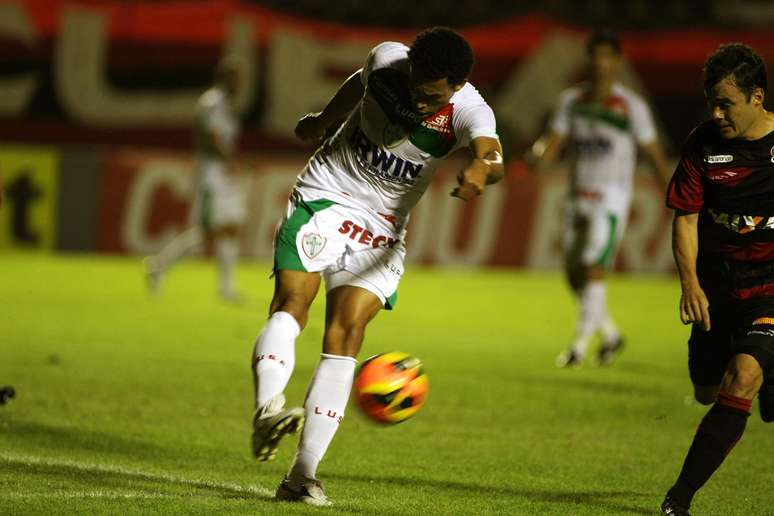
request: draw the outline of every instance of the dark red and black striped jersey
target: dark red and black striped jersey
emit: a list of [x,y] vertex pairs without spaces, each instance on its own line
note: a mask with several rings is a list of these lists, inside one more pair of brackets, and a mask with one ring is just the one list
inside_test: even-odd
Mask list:
[[713,122],[708,121],[695,128],[684,144],[681,159],[675,171],[667,191],[666,203],[668,207],[686,212],[699,213],[699,254],[709,253],[736,262],[764,262],[774,260],[774,132],[754,141],[722,138]]

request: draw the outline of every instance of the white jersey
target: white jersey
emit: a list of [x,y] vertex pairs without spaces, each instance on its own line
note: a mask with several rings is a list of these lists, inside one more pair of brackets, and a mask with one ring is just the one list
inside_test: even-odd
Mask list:
[[638,144],[646,144],[656,140],[656,133],[651,115],[647,105],[641,97],[620,83],[614,83],[610,97],[602,102],[591,100],[587,84],[583,84],[564,91],[560,97],[558,107],[552,122],[552,129],[558,134],[568,136],[574,153],[574,164],[571,181],[571,200],[583,200],[599,201],[609,208],[617,211],[628,210],[633,184],[633,176],[636,164]]
[[240,130],[239,120],[224,91],[216,86],[204,92],[198,100],[196,108],[196,116],[197,132],[195,141],[197,162],[201,165],[214,164],[225,165],[221,157],[212,153],[206,134],[214,134],[222,144],[227,154],[231,155],[235,152]]
[[421,116],[413,110],[407,81],[409,72],[408,47],[397,42],[386,42],[374,47],[359,75],[366,90],[364,96],[335,135],[317,150],[298,179],[297,190],[305,200],[325,198],[342,204],[375,212],[392,220],[398,229],[405,227],[409,213],[426,190],[440,161],[458,148],[469,145],[472,139],[483,136],[497,138],[494,113],[476,89],[469,82],[453,95],[447,105],[433,115]]
[[228,170],[229,162],[211,150],[210,135],[214,134],[228,157],[234,156],[240,131],[239,120],[228,99],[226,92],[216,86],[205,91],[198,100],[196,117],[195,140],[196,153],[194,183],[194,204],[190,213],[191,223],[201,225],[208,229],[215,229],[225,226],[242,224],[246,217],[246,206],[244,193],[237,177]]

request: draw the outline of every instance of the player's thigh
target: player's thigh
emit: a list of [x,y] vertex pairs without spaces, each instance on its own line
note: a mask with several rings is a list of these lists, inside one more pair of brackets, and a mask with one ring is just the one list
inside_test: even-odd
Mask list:
[[583,264],[588,270],[592,268],[608,269],[612,266],[617,250],[621,235],[621,217],[614,212],[602,208],[590,212],[584,245],[580,253],[580,258]]
[[694,393],[696,398],[700,403],[707,404],[714,402],[718,388],[725,374],[727,366],[733,354],[732,335],[727,323],[721,316],[716,314],[711,331],[707,332],[697,325],[693,325],[688,343],[689,352],[688,356],[689,374],[694,387]]
[[[774,300],[767,300],[754,309],[754,314],[744,318],[736,334],[734,344],[734,354],[752,358],[748,362],[753,361],[758,367],[762,376],[767,380],[774,379]],[[755,364],[750,364],[748,374],[754,372]],[[753,381],[757,382],[759,379],[748,378],[747,384]]]

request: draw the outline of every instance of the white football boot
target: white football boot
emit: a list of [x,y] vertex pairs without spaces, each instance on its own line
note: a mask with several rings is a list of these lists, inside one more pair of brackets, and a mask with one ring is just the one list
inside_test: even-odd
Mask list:
[[300,486],[296,487],[292,485],[286,476],[277,489],[275,497],[278,500],[293,502],[299,502],[316,506],[331,506],[332,502],[326,497],[322,483],[316,479],[306,479]]
[[280,441],[285,435],[300,432],[305,420],[305,412],[303,408],[299,407],[284,409],[285,399],[284,395],[280,393],[271,399],[262,407],[256,410],[253,419],[252,449],[255,457],[258,461],[269,461],[274,459]]

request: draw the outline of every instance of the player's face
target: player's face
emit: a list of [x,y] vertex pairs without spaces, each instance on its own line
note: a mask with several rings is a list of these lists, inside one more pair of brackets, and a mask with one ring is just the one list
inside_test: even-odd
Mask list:
[[416,111],[421,115],[430,115],[437,112],[442,108],[448,104],[450,99],[455,92],[461,88],[461,85],[450,85],[446,78],[435,80],[425,80],[412,78],[410,82],[410,88],[413,106]]
[[755,93],[748,98],[746,94],[740,90],[732,79],[726,78],[717,83],[707,94],[707,99],[711,117],[717,126],[721,136],[726,139],[743,138],[750,129],[760,113],[759,104],[763,100],[758,98],[759,92]]
[[596,44],[589,55],[591,76],[593,80],[604,81],[609,81],[614,79],[617,75],[620,64],[620,55],[610,44]]

